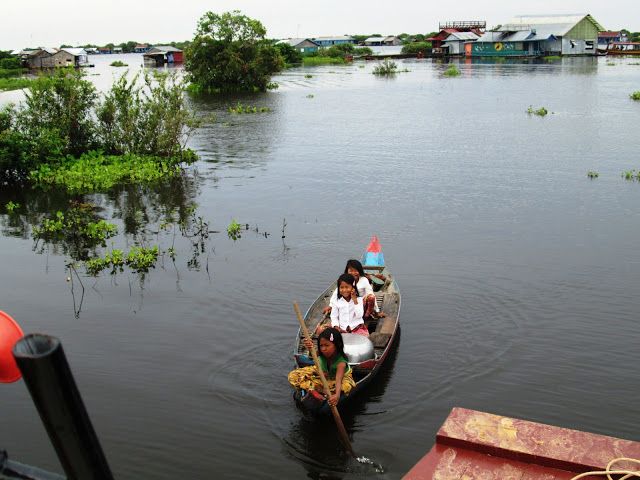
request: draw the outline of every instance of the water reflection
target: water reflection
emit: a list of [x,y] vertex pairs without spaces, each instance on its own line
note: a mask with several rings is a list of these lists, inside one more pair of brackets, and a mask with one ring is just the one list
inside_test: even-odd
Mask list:
[[[190,140],[190,147],[197,151],[201,159],[206,162],[237,168],[251,168],[265,165],[274,145],[279,144],[281,133],[281,120],[287,116],[281,110],[285,105],[280,96],[271,92],[265,93],[225,95],[226,96],[204,94],[190,95],[188,103],[203,116],[216,119],[204,124]],[[230,112],[228,108],[238,104],[268,108],[268,112],[239,114]]]

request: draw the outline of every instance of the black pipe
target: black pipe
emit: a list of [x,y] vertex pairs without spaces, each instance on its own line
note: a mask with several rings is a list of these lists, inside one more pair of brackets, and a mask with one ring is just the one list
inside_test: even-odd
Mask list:
[[113,477],[75,382],[61,344],[57,338],[41,334],[28,334],[15,344],[13,351],[13,355],[20,370],[64,470],[69,480],[113,480]]
[[0,451],[0,480],[65,480],[65,477],[60,475],[43,470],[36,467],[25,465],[15,461],[9,460],[6,451]]

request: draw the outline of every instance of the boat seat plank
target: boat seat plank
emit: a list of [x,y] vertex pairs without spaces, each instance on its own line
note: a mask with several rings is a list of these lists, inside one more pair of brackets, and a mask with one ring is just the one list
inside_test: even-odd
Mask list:
[[375,348],[385,348],[388,342],[391,337],[391,334],[380,333],[378,332],[374,332],[369,335],[369,338],[373,344]]

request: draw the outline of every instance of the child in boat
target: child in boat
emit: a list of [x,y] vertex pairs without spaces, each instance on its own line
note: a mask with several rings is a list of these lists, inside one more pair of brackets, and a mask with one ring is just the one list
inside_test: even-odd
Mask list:
[[337,300],[332,304],[331,315],[331,327],[338,329],[341,333],[353,333],[368,336],[369,334],[363,318],[363,304],[358,298],[358,291],[355,287],[355,280],[353,276],[349,274],[343,274],[338,278],[337,285]]
[[[351,274],[354,278],[356,287],[358,291],[358,296],[362,299],[363,305],[363,317],[365,321],[375,316],[385,316],[379,310],[373,289],[370,282],[365,273],[362,265],[360,261],[353,259],[349,259],[346,265],[344,273]],[[322,310],[326,314],[332,311],[334,305],[337,300],[337,288],[332,294],[329,305]]]
[[[325,328],[317,338],[317,350],[321,368],[324,373],[332,393],[328,399],[329,405],[336,405],[340,398],[341,393],[347,395],[355,385],[344,351],[344,346],[341,333],[335,328]],[[296,389],[313,390],[324,393],[323,385],[315,366],[310,366],[297,369],[289,373],[288,378],[290,384]],[[305,339],[304,343],[307,348],[311,350],[312,344],[310,340]]]

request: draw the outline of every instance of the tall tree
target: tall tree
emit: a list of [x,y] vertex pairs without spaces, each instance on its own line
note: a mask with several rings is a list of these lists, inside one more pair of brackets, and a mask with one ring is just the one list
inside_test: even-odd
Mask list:
[[247,17],[237,10],[219,15],[208,11],[199,21],[195,37],[185,52],[185,67],[189,74],[190,82],[207,91],[265,91],[272,75],[281,70],[285,65],[279,50],[274,47],[272,43],[265,39],[266,30],[260,21]]

